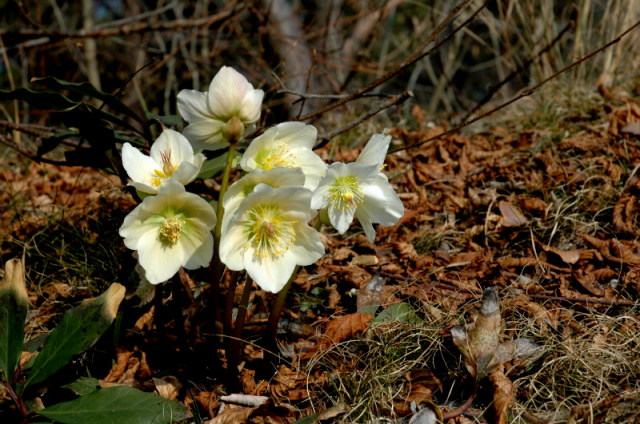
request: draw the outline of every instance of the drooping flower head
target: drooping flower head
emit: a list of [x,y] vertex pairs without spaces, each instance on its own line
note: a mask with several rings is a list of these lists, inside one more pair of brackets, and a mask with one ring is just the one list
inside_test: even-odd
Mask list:
[[231,270],[246,270],[249,275],[262,289],[275,293],[279,292],[288,281],[296,265],[304,266],[312,264],[324,255],[324,247],[316,230],[307,224],[317,213],[310,208],[311,191],[302,187],[282,187],[275,189],[265,184],[259,184],[240,205],[222,236],[220,244],[220,259]]
[[187,192],[182,185],[174,181],[169,181],[159,187],[157,195],[146,197],[124,220],[119,232],[128,248],[137,251],[139,262],[145,271],[146,277],[152,284],[158,284],[172,277],[182,266],[191,269],[208,266],[213,254],[213,237],[211,231],[216,223],[216,215],[211,205],[197,195]]
[[303,187],[305,179],[304,174],[300,168],[275,168],[268,170],[257,168],[244,176],[232,184],[226,192],[223,199],[224,214],[223,221],[222,232],[226,232],[226,226],[241,203],[255,188],[259,184],[266,184],[273,188],[289,186],[294,186]]
[[124,144],[122,150],[122,157],[123,165],[129,177],[133,180],[130,184],[140,191],[153,194],[157,193],[158,188],[168,181],[175,181],[183,185],[188,184],[196,178],[205,160],[205,156],[200,153],[194,155],[193,149],[186,138],[176,131],[165,129],[152,146],[149,157],[143,154],[129,143]]
[[380,172],[390,140],[374,136],[371,140],[375,142],[372,148],[367,145],[356,162],[348,163],[335,162],[330,166],[312,196],[311,207],[315,209],[326,209],[331,224],[341,234],[347,231],[354,217],[358,218],[368,239],[374,242],[375,236],[374,223],[390,226],[396,224],[404,212],[404,207],[385,175]]
[[305,176],[304,186],[311,190],[315,189],[327,168],[326,163],[312,149],[317,139],[317,131],[315,127],[299,122],[285,122],[269,129],[263,134],[253,140],[245,152],[240,162],[242,169],[248,172],[258,169],[268,170],[280,167],[293,168],[301,168]]
[[248,133],[252,131],[259,118],[264,92],[259,89],[254,89],[244,76],[231,67],[223,66],[211,82],[207,92],[201,92],[194,90],[181,90],[177,97],[178,112],[189,124],[182,132],[194,147],[206,150],[216,150],[226,148],[230,143],[235,143],[239,141]]

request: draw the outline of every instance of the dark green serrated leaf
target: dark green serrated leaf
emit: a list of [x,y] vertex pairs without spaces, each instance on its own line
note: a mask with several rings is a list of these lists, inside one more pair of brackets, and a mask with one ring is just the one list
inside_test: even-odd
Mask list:
[[[0,366],[3,372],[5,381],[10,385],[24,345],[24,326],[28,310],[28,302],[26,298],[26,291],[22,292],[18,286],[22,283],[22,290],[24,290],[24,277],[21,269],[22,265],[20,261],[12,260],[7,263],[5,277],[0,283]],[[20,270],[14,268],[20,266]],[[12,265],[8,264],[13,261]]]
[[[205,161],[197,178],[207,179],[216,177],[222,173],[226,165],[228,154],[228,152],[226,152],[221,155],[206,161]],[[242,154],[238,152],[235,152],[233,161],[232,166],[236,167],[240,160],[242,156]]]
[[88,394],[100,388],[100,384],[99,380],[94,378],[88,377],[82,377],[66,385],[61,386],[62,388],[66,388],[72,391],[78,395],[83,396]]
[[89,82],[76,83],[62,80],[52,77],[45,77],[43,78],[34,78],[32,81],[52,89],[65,90],[76,93],[95,98],[105,103],[112,110],[127,116],[142,124],[142,119],[132,110],[118,99],[112,95],[99,90]]
[[44,109],[53,109],[57,111],[62,111],[70,109],[80,104],[71,100],[60,93],[56,92],[36,91],[24,88],[20,88],[12,91],[0,90],[0,101],[17,100],[25,101],[35,108]]
[[188,410],[178,402],[172,401],[155,394],[143,392],[131,387],[114,387],[94,391],[73,401],[60,403],[37,412],[39,415],[63,424],[118,424],[122,423],[131,424],[170,424],[188,417]]
[[[124,289],[120,284],[113,284],[108,291],[94,299],[69,310],[49,336],[42,349],[36,358],[24,384],[22,391],[49,378],[64,366],[71,361],[74,356],[89,348],[109,327],[115,317],[115,313],[105,313],[105,308],[113,306],[107,302],[114,302],[112,289],[117,291],[122,287],[122,295],[124,295]],[[122,297],[117,302],[118,306]]]

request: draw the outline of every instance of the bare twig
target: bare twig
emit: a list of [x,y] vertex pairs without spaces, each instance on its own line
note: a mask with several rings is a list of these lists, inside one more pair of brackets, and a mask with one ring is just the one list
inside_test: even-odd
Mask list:
[[510,105],[523,98],[532,94],[545,84],[571,69],[577,66],[613,45],[617,43],[623,38],[640,25],[640,21],[638,21],[617,37],[599,48],[586,55],[530,88],[506,102],[474,118],[465,121],[451,129],[417,143],[395,149],[389,152],[389,154],[415,147],[420,146],[424,144],[456,132],[465,127]]
[[310,114],[302,116],[298,120],[304,121],[318,116],[358,98],[399,74],[422,58],[427,56],[437,49],[452,36],[461,29],[476,16],[477,13],[486,6],[487,1],[463,23],[442,40],[433,47],[425,52],[422,51],[440,36],[446,27],[471,0],[464,0],[463,2],[454,7],[452,11],[433,31],[427,39],[421,44],[419,48],[415,51],[401,64],[397,67],[371,83],[340,100],[330,104],[319,110]]
[[333,138],[349,130],[386,109],[403,103],[410,98],[413,97],[413,93],[409,91],[405,91],[399,95],[393,97],[386,102],[374,109],[362,115],[357,119],[335,130],[325,134],[320,135],[318,138],[319,143],[313,149],[318,149],[324,146]]

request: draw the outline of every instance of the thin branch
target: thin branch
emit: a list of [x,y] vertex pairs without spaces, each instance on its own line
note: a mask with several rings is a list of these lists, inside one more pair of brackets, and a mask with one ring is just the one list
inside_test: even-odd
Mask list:
[[487,5],[488,0],[466,20],[446,37],[424,53],[423,50],[440,36],[446,27],[471,0],[464,0],[463,2],[454,7],[452,11],[434,30],[427,39],[421,44],[419,48],[410,55],[401,65],[364,87],[336,102],[332,103],[317,111],[299,118],[298,120],[304,121],[318,116],[360,97],[365,93],[370,91],[394,77],[398,75],[406,69],[421,59],[429,55],[450,39],[454,34],[464,27]]
[[518,95],[506,102],[472,119],[464,121],[456,127],[417,143],[395,149],[388,152],[389,154],[415,147],[420,146],[424,144],[456,132],[465,127],[510,105],[523,98],[532,94],[548,82],[554,79],[565,72],[575,67],[617,43],[624,37],[640,25],[640,21],[638,21],[617,37],[599,48],[584,56],[575,62],[569,65],[527,90]]
[[386,102],[374,109],[362,115],[357,119],[331,132],[318,136],[319,143],[313,149],[318,149],[324,146],[333,138],[349,130],[386,109],[403,103],[410,98],[413,97],[413,93],[409,91],[405,91],[399,95],[393,97]]

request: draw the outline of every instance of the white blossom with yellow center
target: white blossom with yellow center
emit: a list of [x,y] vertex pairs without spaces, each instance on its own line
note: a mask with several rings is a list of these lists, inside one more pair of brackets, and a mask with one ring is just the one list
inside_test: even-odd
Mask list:
[[354,218],[357,217],[368,239],[374,242],[375,236],[374,223],[390,226],[396,224],[404,213],[404,206],[385,176],[381,171],[391,138],[380,134],[372,137],[356,162],[346,164],[339,162],[334,163],[330,166],[312,196],[311,208],[326,210],[330,223],[341,235],[346,232]]
[[275,293],[279,292],[287,282],[297,265],[305,266],[312,264],[324,255],[324,247],[316,230],[307,224],[317,213],[310,209],[311,191],[302,187],[287,187],[273,188],[265,184],[258,184],[241,203],[222,236],[220,244],[220,259],[231,270],[246,270],[249,275],[262,289]]
[[149,157],[143,154],[129,143],[123,144],[122,155],[123,166],[132,180],[131,184],[138,190],[142,192],[153,194],[167,181],[175,181],[185,185],[194,180],[200,171],[205,160],[204,154],[194,154],[193,149],[186,138],[176,131],[165,129],[151,147]]
[[253,131],[260,116],[260,111],[264,94],[263,90],[255,89],[244,76],[231,67],[223,66],[211,82],[207,92],[201,92],[194,90],[181,90],[177,97],[177,104],[179,113],[189,124],[182,133],[191,142],[194,147],[206,150],[215,150],[222,149],[228,146],[230,137],[236,140]]
[[300,168],[274,168],[267,171],[258,168],[250,172],[232,184],[225,193],[223,200],[224,213],[222,231],[224,233],[229,222],[241,203],[254,189],[257,185],[262,183],[274,188],[289,186],[296,186],[303,187],[305,179],[304,174]]
[[301,168],[305,176],[304,187],[314,191],[321,178],[325,174],[327,167],[326,163],[312,150],[317,138],[317,131],[315,127],[299,122],[285,122],[269,129],[250,143],[240,162],[242,169],[248,172],[258,169],[269,170],[281,167],[290,168]]
[[147,280],[154,285],[170,279],[181,267],[192,269],[207,266],[211,260],[213,253],[213,237],[211,231],[216,223],[216,215],[211,205],[197,195],[187,192],[183,186],[175,181],[169,181],[159,187],[157,196],[148,196],[125,218],[119,232],[128,248],[137,251],[139,263],[145,271]]

